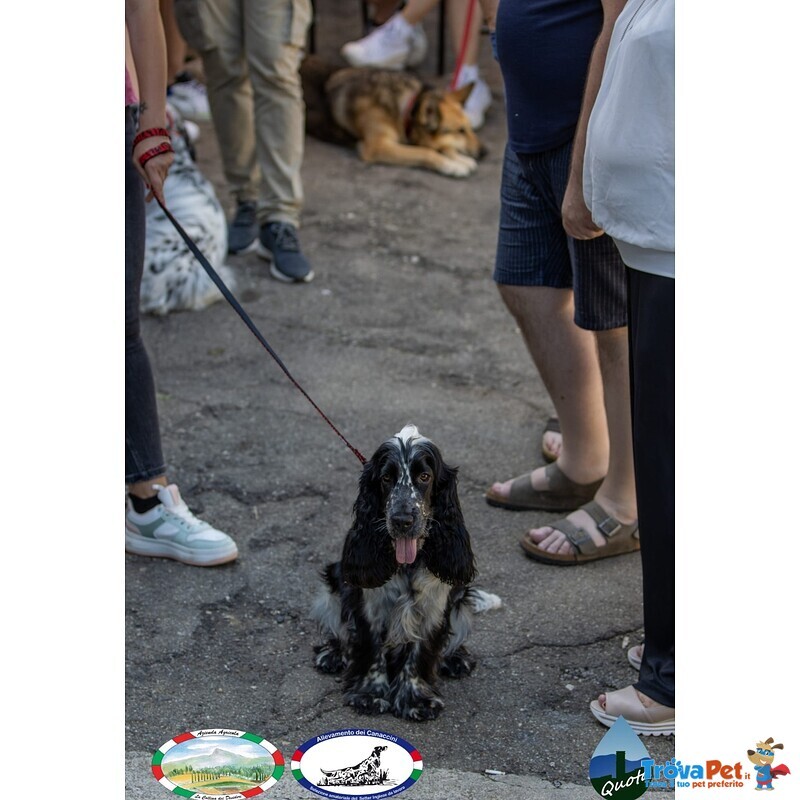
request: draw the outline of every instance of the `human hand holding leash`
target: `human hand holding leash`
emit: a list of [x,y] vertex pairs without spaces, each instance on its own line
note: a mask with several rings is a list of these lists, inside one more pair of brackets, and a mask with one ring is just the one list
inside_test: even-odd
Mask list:
[[165,128],[155,128],[142,131],[135,139],[132,157],[135,165],[149,190],[145,198],[148,203],[155,197],[160,204],[164,205],[163,185],[173,160],[174,155],[169,136]]

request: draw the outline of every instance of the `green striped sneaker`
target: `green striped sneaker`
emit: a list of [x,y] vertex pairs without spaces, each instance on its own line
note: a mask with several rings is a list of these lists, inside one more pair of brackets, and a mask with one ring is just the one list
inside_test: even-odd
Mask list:
[[125,539],[127,552],[140,555],[170,558],[193,566],[211,566],[226,563],[237,558],[238,552],[236,544],[231,537],[194,516],[182,499],[176,485],[154,486],[158,491],[159,505],[142,514],[135,512],[129,502],[126,514]]

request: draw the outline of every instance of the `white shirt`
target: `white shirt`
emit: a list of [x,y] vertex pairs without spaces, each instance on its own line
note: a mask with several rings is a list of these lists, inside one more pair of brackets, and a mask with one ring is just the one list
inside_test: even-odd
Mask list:
[[627,266],[674,279],[675,224],[674,93],[674,0],[629,0],[615,24],[599,92],[589,121],[584,166],[584,197],[595,223],[614,239]]

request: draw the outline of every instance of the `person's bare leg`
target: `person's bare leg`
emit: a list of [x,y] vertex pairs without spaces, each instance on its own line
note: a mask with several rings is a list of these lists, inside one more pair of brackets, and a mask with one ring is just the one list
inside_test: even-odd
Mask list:
[[395,0],[378,0],[375,2],[370,2],[371,10],[371,20],[377,25],[384,24],[398,9],[399,3]]
[[[557,463],[562,472],[573,481],[584,484],[593,482],[605,476],[608,468],[609,444],[602,383],[595,337],[591,332],[580,329],[574,322],[573,294],[571,289],[499,285],[500,295],[520,328],[523,338],[548,392],[560,420],[563,437],[563,444]],[[531,472],[531,486],[540,490],[549,488],[543,467]],[[493,485],[492,490],[502,496],[508,496],[511,480]]]
[[[448,3],[447,8],[448,24],[453,50],[456,55],[460,52],[463,34],[466,23],[470,0],[442,0]],[[476,66],[478,61],[482,15],[479,4],[473,11],[468,42],[463,62],[464,66]]]
[[[596,335],[610,441],[610,455],[607,475],[594,499],[604,510],[623,524],[631,524],[637,517],[633,460],[629,384],[627,327],[594,333]],[[542,549],[548,552],[569,553],[574,549],[563,533],[548,526],[530,530],[528,537]],[[573,523],[585,529],[598,546],[603,546],[607,540],[597,529],[596,524],[586,512],[579,510],[567,516]],[[565,435],[564,446],[570,440]]]
[[405,20],[411,25],[415,25],[421,22],[428,14],[431,10],[437,6],[440,0],[408,0],[401,13]]

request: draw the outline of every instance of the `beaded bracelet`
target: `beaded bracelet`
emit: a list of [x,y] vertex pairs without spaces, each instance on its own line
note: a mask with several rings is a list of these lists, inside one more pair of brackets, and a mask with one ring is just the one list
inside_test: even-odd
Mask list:
[[169,152],[173,152],[172,144],[168,142],[164,142],[159,145],[146,151],[140,156],[138,160],[141,167],[144,168],[145,164],[151,159],[159,155]]
[[161,136],[169,138],[169,133],[165,128],[159,127],[153,127],[139,132],[135,137],[133,141],[133,147],[136,147],[139,143],[145,139],[157,136]]

